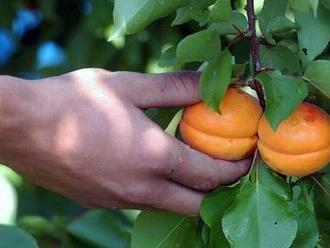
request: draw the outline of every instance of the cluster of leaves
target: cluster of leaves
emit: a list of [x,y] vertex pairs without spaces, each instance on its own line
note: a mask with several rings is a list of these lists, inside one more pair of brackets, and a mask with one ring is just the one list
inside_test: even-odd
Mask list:
[[[261,83],[266,102],[265,114],[274,130],[286,119],[301,102],[306,99],[319,105],[329,112],[330,84],[330,66],[328,46],[330,39],[330,2],[326,0],[320,1],[302,0],[265,0],[258,16],[260,51],[260,61],[263,67],[262,72],[255,75],[250,57],[249,47],[250,27],[241,5],[229,0],[213,0],[191,1],[177,0],[159,1],[153,0],[133,1],[129,4],[122,0],[115,1],[114,16],[115,29],[110,39],[126,34],[130,34],[138,32],[157,19],[170,14],[176,10],[176,15],[171,26],[180,25],[190,21],[199,24],[199,29],[164,51],[159,61],[161,66],[176,68],[181,68],[188,64],[198,62],[201,75],[200,85],[202,97],[206,104],[215,111],[219,111],[219,104],[228,87],[234,81],[253,87],[247,81],[256,79]],[[308,178],[282,178],[272,173],[257,156],[251,172],[234,185],[227,187],[222,187],[211,193],[204,199],[201,210],[202,220],[165,213],[144,212],[138,217],[133,233],[132,248],[165,247],[284,247],[297,247],[301,248],[326,247],[329,243],[329,192],[330,180],[328,172]],[[159,111],[160,116],[169,114]]]

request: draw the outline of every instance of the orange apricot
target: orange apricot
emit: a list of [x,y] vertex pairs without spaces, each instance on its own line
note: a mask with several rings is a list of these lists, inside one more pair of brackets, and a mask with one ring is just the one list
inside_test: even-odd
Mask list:
[[186,107],[183,113],[182,119],[180,123],[180,130],[181,136],[184,142],[192,147],[192,148],[207,154],[216,159],[233,160],[239,160],[248,157],[256,149],[257,143],[257,136],[258,124],[262,114],[262,109],[257,100],[248,94],[241,90],[236,88],[229,88],[220,104],[221,114],[210,109],[202,102]]
[[258,148],[263,160],[275,171],[281,174],[289,176],[305,176],[317,172],[329,163],[330,159],[330,118],[328,114],[313,104],[307,103],[302,103],[297,108],[288,118],[281,123],[274,132],[264,115],[261,119],[258,130],[259,139],[258,142]]

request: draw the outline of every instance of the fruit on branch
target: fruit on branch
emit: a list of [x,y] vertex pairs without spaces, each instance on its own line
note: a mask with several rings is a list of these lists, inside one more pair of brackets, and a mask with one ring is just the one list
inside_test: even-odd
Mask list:
[[259,137],[258,146],[262,159],[275,171],[281,174],[289,176],[305,176],[317,172],[330,162],[330,116],[325,112],[314,105],[307,103],[301,103],[298,107],[289,117],[281,123],[274,133],[264,115],[260,122],[258,132]]
[[207,154],[217,159],[232,160],[239,160],[248,157],[256,149],[258,124],[262,115],[262,109],[255,98],[241,90],[236,88],[229,88],[224,97],[220,105],[221,114],[210,109],[202,102],[186,107],[183,113],[183,117],[180,123],[180,131],[182,138],[186,144],[190,145],[192,148]]

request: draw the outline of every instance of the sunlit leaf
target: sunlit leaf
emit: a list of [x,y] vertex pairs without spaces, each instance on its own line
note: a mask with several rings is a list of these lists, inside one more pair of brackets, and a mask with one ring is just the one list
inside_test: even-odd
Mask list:
[[236,184],[236,185],[228,187],[221,187],[206,196],[202,201],[200,213],[203,220],[210,228],[210,241],[211,247],[231,247],[227,241],[221,228],[221,220],[225,212],[233,203],[238,192],[240,188],[240,184]]
[[237,30],[234,28],[232,24],[233,24],[237,27],[243,32],[245,32],[247,28],[247,20],[246,18],[241,12],[237,11],[233,11],[232,16],[232,23],[226,21],[224,22],[212,23],[209,28],[209,29],[216,30],[220,35],[227,34],[237,34]]
[[229,0],[218,0],[212,7],[210,11],[210,15],[209,20],[212,22],[222,22],[229,21],[232,19],[232,15],[233,11],[231,5],[231,1]]
[[[272,191],[259,181],[258,169],[256,167],[250,176],[252,178],[245,183],[232,206],[228,209],[223,218],[222,223],[223,230],[232,247],[279,248],[288,248],[292,243],[296,235],[297,229],[297,223],[294,210],[289,202]],[[276,242],[273,241],[276,236]]]
[[260,49],[260,55],[262,64],[266,67],[272,69],[284,71],[288,71],[292,73],[297,73],[301,74],[302,70],[301,67],[299,57],[288,49],[287,47],[278,45],[277,46],[269,47],[261,46]]
[[306,83],[302,79],[289,76],[275,75],[271,75],[266,73],[262,73],[258,75],[258,79],[261,81],[265,92],[266,104],[265,116],[270,123],[271,127],[275,130],[282,121],[288,118],[288,117],[296,108],[308,95],[308,88]]
[[201,95],[207,106],[218,112],[219,110],[219,104],[222,99],[223,98],[231,80],[232,70],[232,65],[231,63],[232,57],[229,51],[225,50],[220,54],[213,60],[209,62],[209,63],[203,71],[201,78]]
[[306,50],[306,57],[308,61],[311,61],[321,54],[327,46],[329,42],[330,38],[330,12],[323,8],[320,8],[316,19],[312,11],[306,12],[295,12],[295,20],[299,27],[298,32],[298,37],[300,48]]
[[260,27],[262,33],[267,33],[267,28],[269,24],[270,23],[271,23],[273,19],[279,16],[285,16],[285,14],[287,6],[287,0],[265,0],[264,3],[263,7],[259,15],[259,19]]
[[113,15],[114,17],[114,28],[112,33],[109,39],[111,40],[116,38],[125,34],[131,34],[136,33],[140,31],[148,25],[155,20],[166,16],[173,12],[178,8],[189,2],[189,0],[133,0],[129,1],[125,0],[115,0],[114,11]]
[[267,27],[266,32],[272,34],[279,34],[287,32],[298,28],[296,24],[291,21],[287,18],[282,16],[277,16],[279,17],[276,17],[269,22]]
[[177,50],[177,57],[181,64],[182,63],[197,61],[208,61],[214,58],[218,54],[219,54],[221,50],[221,46],[220,39],[216,31],[210,30],[204,30],[199,32],[198,32],[188,36],[181,41],[178,45]]
[[317,88],[325,95],[329,98],[330,98],[330,61],[326,60],[319,60],[312,62],[307,68],[307,69],[305,73],[305,77]]
[[199,238],[197,234],[198,230],[198,226],[196,220],[192,218],[181,216],[173,213],[159,212],[142,212],[137,219],[133,230],[131,247],[134,248],[156,248],[154,247],[163,248],[177,247],[186,248],[198,248]]

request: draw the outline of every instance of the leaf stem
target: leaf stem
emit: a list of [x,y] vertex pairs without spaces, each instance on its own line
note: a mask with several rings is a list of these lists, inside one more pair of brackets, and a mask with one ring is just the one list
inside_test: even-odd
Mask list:
[[230,48],[235,44],[243,39],[241,35],[240,34],[236,36],[232,39],[234,40],[231,40],[227,46],[227,48]]
[[233,23],[231,23],[232,26],[236,31],[242,38],[242,39],[246,38],[246,34],[236,25]]
[[313,176],[311,176],[312,180],[314,180],[323,191],[328,197],[330,197],[330,193],[321,183],[318,179]]
[[259,40],[256,33],[256,17],[254,7],[254,0],[247,0],[247,3],[245,8],[247,13],[248,21],[248,29],[246,35],[246,36],[249,40],[250,46],[250,51],[252,60],[253,68],[253,74],[254,80],[252,86],[252,87],[256,92],[258,96],[260,104],[264,109],[266,104],[263,89],[261,83],[255,79],[255,76],[259,73],[263,71],[263,69],[260,58],[259,44]]

